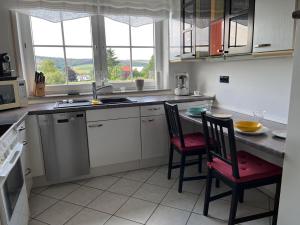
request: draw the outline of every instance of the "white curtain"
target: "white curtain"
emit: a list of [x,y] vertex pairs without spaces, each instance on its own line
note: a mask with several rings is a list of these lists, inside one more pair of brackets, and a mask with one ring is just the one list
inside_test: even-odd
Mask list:
[[16,2],[15,6],[13,10],[33,16],[34,16],[53,22],[58,22],[64,20],[68,20],[87,16],[102,15],[109,17],[115,20],[129,24],[129,23],[133,26],[139,26],[159,21],[168,18],[172,9],[173,1],[181,1],[179,0],[11,0]]

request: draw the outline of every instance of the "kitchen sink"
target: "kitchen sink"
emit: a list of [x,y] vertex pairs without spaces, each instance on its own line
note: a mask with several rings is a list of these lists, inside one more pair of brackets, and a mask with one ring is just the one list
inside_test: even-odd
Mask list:
[[[88,99],[70,99],[68,100],[58,101],[56,104],[55,108],[59,109],[60,108],[69,108],[82,107],[91,106],[91,101]],[[103,105],[111,105],[131,103],[135,101],[133,101],[124,97],[114,97],[110,98],[99,98]]]
[[68,108],[79,107],[90,106],[91,104],[90,100],[88,99],[70,99],[68,100],[58,101],[56,104],[55,108]]
[[119,104],[130,103],[135,102],[127,98],[123,97],[113,97],[111,98],[99,98],[100,101],[104,104]]

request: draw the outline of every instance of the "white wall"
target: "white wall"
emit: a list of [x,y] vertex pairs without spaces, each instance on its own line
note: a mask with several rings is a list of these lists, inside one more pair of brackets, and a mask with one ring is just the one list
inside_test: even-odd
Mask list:
[[299,192],[300,188],[300,134],[299,136],[300,121],[299,117],[300,113],[300,103],[299,99],[300,93],[300,21],[299,19],[297,26],[296,48],[295,52],[294,63],[294,68],[292,80],[291,96],[290,105],[288,125],[288,133],[285,156],[283,168],[283,176],[282,187],[279,212],[278,225],[299,225],[300,213],[299,204],[300,200],[300,196]]
[[[203,62],[195,63],[192,70],[192,78],[191,83],[194,89],[198,89],[204,92],[216,94],[217,102],[218,106],[235,111],[252,115],[253,111],[262,110],[267,110],[266,118],[280,122],[287,123],[290,91],[292,70],[292,57],[284,58],[261,59],[237,61],[215,62]],[[219,83],[219,75],[230,75],[230,84],[225,84]]]
[[10,55],[11,59],[12,69],[16,69],[15,64],[15,56],[13,44],[13,38],[11,26],[10,16],[8,8],[10,3],[10,1],[4,0],[0,0],[0,29],[1,27],[0,36],[0,53],[6,52]]

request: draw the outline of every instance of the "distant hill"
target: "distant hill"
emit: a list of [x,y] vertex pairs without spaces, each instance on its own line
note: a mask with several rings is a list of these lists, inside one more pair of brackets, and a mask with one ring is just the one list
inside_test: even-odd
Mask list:
[[[62,70],[63,70],[64,66],[65,63],[63,58],[55,57],[47,57],[37,56],[36,59],[37,64],[38,64],[42,61],[48,59],[53,60],[56,66],[56,67]],[[79,66],[91,64],[93,64],[93,60],[91,59],[68,59],[68,66],[74,67]],[[132,66],[135,67],[145,67],[148,63],[148,61],[146,60],[134,60]],[[117,60],[119,61],[121,65],[129,65],[131,61],[127,60]]]

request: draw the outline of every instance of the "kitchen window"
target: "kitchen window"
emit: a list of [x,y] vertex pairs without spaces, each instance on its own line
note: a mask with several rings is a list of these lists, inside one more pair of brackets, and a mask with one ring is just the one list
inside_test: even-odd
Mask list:
[[146,81],[155,81],[155,60],[154,29],[154,24],[149,24],[137,27],[134,27],[124,23],[122,23],[106,17],[105,20],[106,47],[107,67],[108,72],[107,76],[108,80],[112,83],[128,81],[131,81],[137,78],[142,78]]
[[90,17],[87,17],[55,23],[34,17],[31,17],[32,43],[35,61],[35,70],[44,73],[46,77],[46,85],[61,85],[86,84],[95,81],[94,70],[94,66],[93,49]]
[[108,80],[117,91],[121,89],[131,90],[135,90],[135,78],[143,78],[145,81],[145,89],[152,89],[156,88],[156,71],[161,71],[158,67],[162,63],[157,63],[161,56],[161,48],[154,44],[160,39],[161,32],[155,32],[156,29],[161,29],[161,23],[155,23],[143,25],[135,27],[128,24],[119,22],[108,17],[98,16],[84,17],[76,19],[59,22],[52,22],[35,17],[18,14],[18,23],[20,30],[19,35],[25,46],[23,61],[23,71],[25,71],[27,83],[29,83],[29,89],[34,89],[33,78],[34,71],[44,72],[46,79],[46,94],[65,94],[74,91],[81,92],[91,92],[91,83],[96,80],[99,84],[102,80]]

